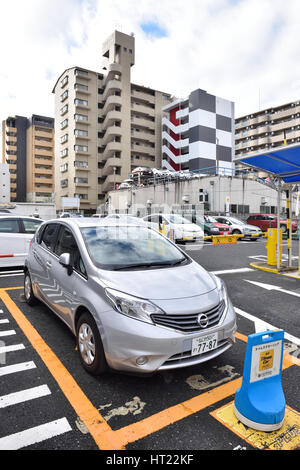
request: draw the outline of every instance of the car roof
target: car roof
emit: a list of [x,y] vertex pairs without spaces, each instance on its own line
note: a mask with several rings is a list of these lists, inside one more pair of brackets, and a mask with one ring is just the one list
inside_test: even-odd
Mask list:
[[83,218],[67,218],[62,220],[61,218],[49,220],[44,222],[53,223],[57,223],[64,224],[72,226],[76,226],[80,228],[83,227],[106,226],[114,226],[118,225],[127,226],[142,226],[148,228],[146,224],[141,220],[137,218],[136,222],[133,218],[126,221],[124,219],[112,219],[107,217],[103,218],[81,217]]
[[0,213],[0,218],[14,217],[15,218],[28,219],[37,220],[43,222],[45,221],[42,219],[30,216],[23,215],[10,213]]

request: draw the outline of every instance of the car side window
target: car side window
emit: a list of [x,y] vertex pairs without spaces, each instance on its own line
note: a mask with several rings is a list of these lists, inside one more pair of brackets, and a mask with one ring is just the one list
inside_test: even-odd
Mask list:
[[40,225],[41,223],[41,221],[34,220],[28,219],[22,219],[24,227],[24,230],[26,234],[34,234]]
[[79,251],[77,243],[71,231],[68,227],[62,226],[59,233],[56,244],[55,243],[54,253],[58,256],[64,253],[70,253],[70,263],[73,268],[80,273],[86,276],[86,270]]
[[53,250],[53,248],[55,241],[57,233],[58,225],[56,224],[48,224],[45,228],[41,237],[40,242],[41,246],[51,251]]
[[0,219],[0,233],[12,233],[10,234],[20,233],[18,220],[9,218],[10,219]]

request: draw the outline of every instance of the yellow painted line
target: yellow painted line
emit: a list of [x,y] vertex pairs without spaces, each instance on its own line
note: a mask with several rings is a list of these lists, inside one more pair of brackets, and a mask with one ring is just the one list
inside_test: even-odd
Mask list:
[[86,396],[68,371],[32,325],[13,301],[4,289],[0,289],[0,298],[7,308],[47,367],[76,413],[80,419],[85,425],[94,439],[98,447],[102,449],[102,442],[101,437],[104,432],[111,431],[110,427],[98,411],[92,404]]
[[6,288],[0,289],[4,291],[17,290],[24,289],[24,286],[20,286],[22,287],[12,287]]
[[298,448],[300,444],[300,414],[291,408],[286,406],[284,422],[280,429],[272,432],[266,432],[258,431],[248,427],[246,427],[239,421],[234,412],[234,402],[232,402],[209,414],[234,433],[239,436],[251,445],[262,450],[292,450]]
[[250,263],[250,266],[256,269],[258,269],[266,272],[270,272],[276,274],[278,274],[284,276],[289,277],[300,280],[300,276],[299,274],[297,275],[289,274],[285,272],[280,272],[275,268],[271,268],[259,265],[252,263]]

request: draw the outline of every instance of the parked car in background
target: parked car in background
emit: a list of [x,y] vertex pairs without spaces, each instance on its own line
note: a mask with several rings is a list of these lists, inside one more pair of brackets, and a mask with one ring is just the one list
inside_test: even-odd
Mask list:
[[[165,225],[166,235],[167,237],[172,238],[176,242],[192,242],[199,241],[203,240],[204,232],[200,226],[190,222],[189,220],[179,215],[175,214],[158,214],[152,214],[145,217],[142,219],[152,228],[158,230],[160,224],[161,226]],[[172,230],[172,234],[170,233]]]
[[107,214],[93,214],[92,217],[95,218],[100,218],[101,219],[107,217]]
[[153,179],[154,176],[151,168],[143,167],[137,167],[132,171],[131,178],[135,184],[141,184],[145,182],[149,179]]
[[204,215],[204,219],[206,223],[211,224],[212,224],[218,228],[219,230],[219,234],[222,235],[229,235],[231,232],[230,228],[227,224],[221,223],[217,220],[216,219],[215,217]]
[[220,231],[218,227],[214,224],[206,221],[204,216],[202,215],[194,215],[194,216],[189,214],[184,216],[193,223],[194,223],[202,228],[205,236],[215,236],[220,235]]
[[59,217],[62,218],[75,218],[82,217],[84,216],[80,213],[64,212],[62,212]]
[[258,238],[262,236],[262,232],[259,228],[252,225],[247,224],[244,222],[234,217],[222,216],[216,216],[215,219],[221,223],[228,225],[233,235],[244,235],[244,238],[250,239],[254,241],[258,239]]
[[97,375],[109,368],[121,371],[144,374],[196,365],[216,357],[228,350],[235,343],[236,316],[223,281],[213,274],[208,272],[185,253],[160,234],[144,225],[126,224],[117,226],[106,218],[101,221],[86,219],[49,220],[40,227],[31,245],[25,268],[24,283],[25,300],[31,306],[38,300],[43,302],[67,325],[77,338],[77,348],[82,365],[89,373]]
[[[265,232],[270,228],[277,228],[277,216],[272,214],[252,214],[247,218],[247,223],[258,227],[262,230],[261,231]],[[288,232],[287,231],[287,220],[283,219],[280,219],[280,227],[284,233]],[[296,232],[297,230],[297,222],[293,221],[292,224],[292,232]]]
[[28,252],[30,243],[37,229],[42,224],[43,220],[31,217],[8,214],[0,214],[0,268],[8,267],[23,266]]

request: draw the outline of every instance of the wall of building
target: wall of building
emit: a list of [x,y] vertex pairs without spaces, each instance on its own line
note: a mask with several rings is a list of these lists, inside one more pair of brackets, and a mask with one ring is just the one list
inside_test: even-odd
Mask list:
[[16,214],[26,216],[34,217],[38,217],[44,220],[50,220],[56,218],[56,207],[55,203],[16,203],[14,208],[9,207],[10,212]]
[[0,162],[0,202],[1,204],[10,202],[10,180],[9,165],[7,164],[1,164]]
[[[229,198],[231,209],[231,213],[242,216],[251,213],[259,213],[264,210],[270,213],[275,212],[277,205],[277,191],[271,188],[254,180],[235,177],[219,176],[207,177],[193,180],[154,185],[148,187],[127,189],[115,191],[109,193],[109,210],[114,211],[119,210],[123,212],[129,209],[133,206],[138,206],[145,207],[150,205],[155,206],[155,205],[166,206],[190,204],[194,205],[199,204],[200,196],[207,196],[209,206],[205,206],[213,213],[225,213],[227,198]],[[284,207],[285,195],[282,195],[282,203]],[[293,206],[295,208],[295,200]]]

